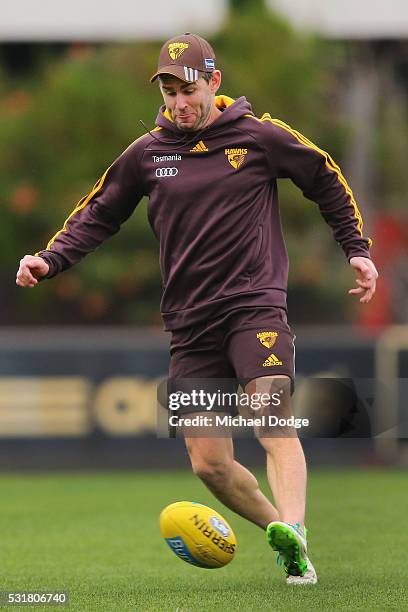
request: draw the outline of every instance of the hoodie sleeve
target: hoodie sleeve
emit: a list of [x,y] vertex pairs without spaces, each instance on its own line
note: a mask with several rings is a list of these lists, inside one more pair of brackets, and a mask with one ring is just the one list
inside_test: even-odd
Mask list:
[[326,152],[320,149],[305,137],[279,120],[273,119],[268,115],[264,115],[261,120],[267,124],[268,136],[266,144],[268,157],[272,173],[277,178],[290,178],[302,191],[305,197],[317,203],[324,219],[332,229],[335,240],[340,244],[349,260],[356,255],[370,258],[369,249],[372,243],[371,239],[363,236],[363,220],[352,191],[341,172],[338,166]]
[[120,225],[130,216],[145,193],[144,185],[140,176],[140,163],[141,147],[136,144],[140,141],[135,141],[118,157],[97,182],[90,193],[82,198],[66,220],[62,228],[53,236],[44,250],[39,251],[35,254],[41,257],[49,264],[50,268],[46,278],[50,278],[78,263],[84,256],[93,251],[105,240],[114,234],[120,229]]

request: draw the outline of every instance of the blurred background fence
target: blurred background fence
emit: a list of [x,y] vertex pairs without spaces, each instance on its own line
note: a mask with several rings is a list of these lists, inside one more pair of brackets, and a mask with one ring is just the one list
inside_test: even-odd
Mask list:
[[[44,247],[79,200],[127,145],[143,133],[140,118],[151,128],[162,100],[157,87],[149,84],[162,40],[186,29],[208,36],[216,49],[218,64],[223,72],[222,92],[234,97],[246,95],[257,115],[268,112],[296,128],[335,157],[354,191],[365,221],[365,233],[374,238],[373,256],[381,275],[375,300],[364,308],[346,294],[354,276],[314,205],[287,181],[280,181],[280,195],[285,234],[290,257],[289,314],[297,335],[299,377],[334,371],[337,375],[375,379],[379,369],[401,381],[407,373],[406,353],[392,352],[395,367],[387,369],[389,350],[403,334],[390,326],[408,323],[407,195],[408,115],[408,5],[401,0],[373,4],[365,0],[349,7],[337,2],[238,0],[197,3],[156,1],[144,6],[125,0],[102,8],[91,1],[42,3],[34,10],[28,0],[4,1],[0,29],[0,243],[1,323],[0,366],[0,466],[57,465],[138,465],[140,461],[162,464],[156,452],[163,451],[168,461],[184,461],[184,452],[178,441],[156,440],[154,432],[156,381],[166,373],[168,353],[159,313],[161,287],[157,245],[146,220],[146,202],[141,203],[119,234],[75,268],[31,291],[16,288],[14,278],[20,257]],[[367,440],[315,441],[322,450],[322,462],[328,457],[343,461],[352,456],[364,461],[403,461],[400,444]],[[393,393],[393,411],[407,411],[399,393]],[[358,446],[357,456],[349,453],[350,445]],[[388,399],[383,397],[383,413],[389,409]],[[242,452],[253,443],[241,441]]]
[[[0,468],[17,469],[181,467],[185,464],[184,444],[179,440],[169,440],[157,399],[159,383],[165,379],[168,365],[168,341],[165,333],[152,329],[115,328],[73,329],[54,328],[42,329],[25,327],[0,332]],[[407,461],[408,386],[402,376],[408,365],[408,328],[391,328],[376,342],[346,327],[309,327],[297,329],[297,383],[294,399],[296,415],[310,419],[311,427],[300,432],[313,465],[359,464],[368,466],[393,462],[403,466]],[[247,432],[236,441],[238,454],[244,454],[246,462],[253,465],[263,462],[263,454],[257,442],[247,437]]]

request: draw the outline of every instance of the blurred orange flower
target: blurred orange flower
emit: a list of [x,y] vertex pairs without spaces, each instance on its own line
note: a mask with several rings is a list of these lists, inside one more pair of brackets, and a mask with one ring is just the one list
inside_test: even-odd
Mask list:
[[108,302],[106,298],[103,294],[96,292],[91,292],[84,296],[80,305],[81,315],[85,318],[89,320],[96,319],[108,313]]
[[80,62],[85,61],[94,54],[94,50],[90,44],[84,43],[74,43],[69,46],[67,53],[68,58],[75,61]]
[[10,206],[13,211],[21,215],[24,215],[32,212],[35,207],[38,200],[39,195],[39,191],[33,186],[29,184],[22,184],[17,187],[11,195],[9,200]]
[[4,106],[7,112],[12,115],[17,115],[21,114],[26,111],[29,106],[31,101],[31,96],[26,90],[20,89],[12,92],[5,98],[3,102]]
[[61,276],[56,278],[56,293],[60,299],[65,300],[70,300],[76,298],[80,292],[81,288],[81,282],[78,276],[73,273],[68,272]]

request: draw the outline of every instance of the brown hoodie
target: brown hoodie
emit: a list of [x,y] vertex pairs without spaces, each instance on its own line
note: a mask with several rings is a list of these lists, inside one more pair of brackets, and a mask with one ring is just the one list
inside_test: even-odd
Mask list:
[[160,243],[160,263],[164,287],[161,308],[166,330],[187,327],[239,307],[286,306],[288,259],[281,228],[276,179],[289,177],[302,191],[305,197],[316,202],[324,219],[331,226],[335,239],[342,247],[348,259],[354,256],[369,257],[370,240],[363,237],[361,216],[351,190],[338,167],[329,155],[284,123],[265,114],[260,120],[254,116],[250,105],[244,97],[234,100],[225,96],[217,96],[216,104],[224,112],[212,123],[199,133],[186,133],[178,129],[165,109],[161,108],[156,121],[157,128],[132,143],[103,175],[89,195],[81,200],[62,228],[38,254],[50,264],[48,279],[73,265],[119,229],[145,195],[149,197],[148,216],[152,228]]

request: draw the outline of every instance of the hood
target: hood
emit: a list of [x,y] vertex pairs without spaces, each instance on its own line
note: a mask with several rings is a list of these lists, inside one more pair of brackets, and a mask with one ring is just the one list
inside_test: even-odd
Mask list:
[[156,125],[183,138],[187,136],[193,137],[193,139],[197,138],[197,135],[219,129],[227,124],[235,121],[242,116],[249,114],[253,115],[252,107],[243,95],[236,100],[224,95],[215,96],[215,104],[223,113],[213,122],[208,126],[197,132],[186,132],[179,129],[172,120],[164,104],[160,109],[156,119]]

